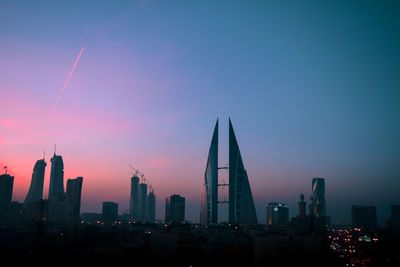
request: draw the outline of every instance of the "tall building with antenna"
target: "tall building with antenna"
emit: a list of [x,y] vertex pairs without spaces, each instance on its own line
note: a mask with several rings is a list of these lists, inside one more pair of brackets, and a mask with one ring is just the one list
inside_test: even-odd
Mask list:
[[56,198],[61,197],[64,195],[64,166],[62,157],[60,155],[56,155],[55,151],[54,154],[52,158],[51,159],[51,169],[50,182],[48,199],[51,200]]
[[32,178],[29,190],[24,202],[24,208],[26,208],[30,205],[35,205],[40,201],[41,201],[43,194],[43,189],[45,172],[45,168],[47,165],[44,158],[43,159],[37,160],[37,161],[34,167],[32,175]]

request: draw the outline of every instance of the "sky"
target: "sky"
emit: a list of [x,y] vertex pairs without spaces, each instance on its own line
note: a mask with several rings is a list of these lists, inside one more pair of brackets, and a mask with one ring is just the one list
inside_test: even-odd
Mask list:
[[[157,199],[157,218],[164,219],[165,196],[178,193],[186,198],[186,220],[199,221],[200,197],[208,151],[215,122],[219,117],[219,165],[226,166],[228,159],[228,118],[231,118],[252,189],[259,221],[265,223],[265,207],[271,200],[288,203],[291,217],[298,214],[297,202],[301,193],[310,199],[312,177],[325,177],[327,213],[334,223],[350,223],[350,206],[357,204],[376,205],[379,220],[390,216],[390,204],[400,204],[400,18],[400,4],[395,1],[111,1],[2,1],[0,7],[0,168],[7,166],[14,179],[13,200],[23,202],[28,191],[35,162],[45,156],[47,163],[44,194],[47,198],[50,175],[50,158],[55,151],[63,157],[65,170],[64,180],[84,176],[81,212],[101,212],[102,201],[119,202],[119,212],[124,214],[129,208],[131,165],[145,174],[148,182],[153,185]],[[227,220],[227,207],[221,206],[220,221]],[[228,198],[227,189],[220,188],[220,200]],[[220,171],[220,181],[227,181],[227,172]]]

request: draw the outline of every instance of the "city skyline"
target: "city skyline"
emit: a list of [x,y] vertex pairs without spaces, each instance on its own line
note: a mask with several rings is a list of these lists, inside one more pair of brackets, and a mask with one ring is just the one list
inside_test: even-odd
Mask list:
[[[361,8],[354,2],[317,3],[307,8],[297,3],[255,3],[251,6],[240,3],[228,5],[216,3],[207,7],[194,3],[175,3],[142,2],[113,5],[103,2],[68,3],[62,2],[39,5],[2,1],[0,6],[2,33],[0,37],[0,96],[2,100],[2,111],[0,115],[0,167],[8,166],[9,173],[14,177],[13,199],[22,203],[27,196],[35,162],[46,152],[47,167],[45,173],[43,197],[48,198],[50,175],[50,157],[55,143],[64,163],[64,189],[68,178],[83,177],[81,212],[100,212],[103,200],[117,202],[121,210],[129,210],[130,196],[130,164],[144,171],[155,186],[157,218],[163,218],[165,197],[179,193],[186,198],[186,219],[198,221],[202,186],[212,128],[216,118],[225,125],[229,115],[233,120],[244,163],[249,177],[259,222],[265,223],[265,208],[270,201],[286,202],[291,217],[296,216],[298,196],[303,193],[307,202],[312,194],[311,181],[313,177],[325,177],[326,214],[332,216],[332,222],[351,223],[351,205],[375,205],[379,222],[390,213],[390,205],[400,203],[399,189],[400,128],[398,122],[400,112],[397,70],[400,63],[397,5],[385,3],[367,3]],[[229,143],[227,129],[220,129],[220,145],[226,147]],[[228,161],[228,151],[220,151],[220,165]],[[221,219],[228,220],[227,213],[222,211]],[[229,179],[221,172],[220,181]]]

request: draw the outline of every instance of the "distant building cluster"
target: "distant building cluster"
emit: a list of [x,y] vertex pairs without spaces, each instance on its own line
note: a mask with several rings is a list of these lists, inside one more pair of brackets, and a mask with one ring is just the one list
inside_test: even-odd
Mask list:
[[49,223],[60,224],[72,224],[80,222],[80,212],[83,177],[78,177],[75,179],[68,179],[67,184],[66,191],[64,191],[64,164],[61,156],[54,153],[51,159],[51,166],[50,183],[48,199],[43,199],[43,188],[46,163],[44,158],[37,161],[34,167],[30,187],[27,195],[23,203],[11,202],[14,177],[7,174],[0,175],[0,215],[0,222],[5,223],[19,220],[28,222],[45,221]]
[[[7,173],[7,166],[4,174],[0,175],[0,223],[11,223],[19,220],[27,222],[45,222],[59,225],[82,223],[95,223],[112,224],[121,219],[136,223],[156,223],[156,197],[153,186],[148,183],[143,173],[130,166],[134,172],[130,180],[130,191],[129,212],[119,215],[118,203],[112,202],[102,202],[102,213],[80,213],[83,177],[68,179],[64,191],[64,165],[62,157],[54,152],[51,163],[48,199],[43,199],[43,191],[45,171],[47,164],[44,158],[37,160],[34,166],[29,190],[23,203],[12,201],[14,177]],[[216,122],[211,140],[203,181],[200,212],[200,224],[206,226],[219,223],[218,218],[218,208],[220,204],[228,204],[228,225],[259,226],[249,179],[246,171],[232,123],[229,118],[229,163],[223,167],[219,167],[218,160],[218,142],[219,121]],[[274,201],[266,204],[266,230],[270,233],[284,233],[290,230],[311,235],[325,234],[331,218],[327,214],[325,194],[325,178],[314,177],[311,182],[311,193],[308,206],[303,192],[300,196],[298,203],[298,215],[289,220],[289,207],[285,203]],[[353,227],[357,227],[369,231],[376,231],[378,227],[376,206],[370,206],[352,205],[351,210],[351,223]],[[165,224],[178,224],[185,223],[185,197],[177,194],[173,194],[165,198]],[[400,205],[392,205],[392,216],[384,221],[382,226],[396,232],[400,232]],[[221,186],[227,186],[229,190],[229,201],[219,201],[218,191]],[[229,182],[220,184],[218,178],[220,169],[229,172]]]
[[142,183],[138,175],[140,171],[136,171],[136,172],[131,179],[130,207],[129,212],[130,219],[139,222],[146,223],[144,222],[150,223],[154,223],[156,219],[156,197],[154,193],[154,190],[150,184],[148,193],[148,186],[145,179],[142,173]]

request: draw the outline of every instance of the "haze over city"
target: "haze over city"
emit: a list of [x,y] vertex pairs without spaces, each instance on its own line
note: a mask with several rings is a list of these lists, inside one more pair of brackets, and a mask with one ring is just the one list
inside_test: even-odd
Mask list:
[[[389,216],[390,205],[400,203],[399,188],[400,164],[400,94],[399,90],[400,46],[398,3],[365,2],[361,7],[358,2],[338,1],[303,6],[299,3],[259,2],[247,5],[243,2],[191,3],[146,1],[112,3],[107,1],[63,2],[48,2],[42,6],[30,1],[2,1],[0,5],[0,94],[2,105],[0,116],[0,168],[7,166],[14,179],[13,199],[22,203],[28,191],[34,164],[45,152],[47,163],[55,151],[64,158],[65,179],[84,176],[81,212],[100,212],[103,200],[119,202],[121,212],[129,209],[131,165],[145,173],[157,196],[157,218],[164,218],[164,197],[177,193],[186,197],[186,220],[199,221],[201,189],[214,122],[219,118],[219,166],[225,166],[228,161],[228,116],[232,121],[251,185],[259,223],[265,223],[265,206],[271,201],[287,202],[291,216],[296,214],[299,195],[303,193],[309,201],[312,177],[324,177],[327,213],[333,222],[350,223],[350,206],[356,204],[376,205],[379,219]],[[45,176],[44,199],[48,192],[50,171],[48,167]],[[228,180],[227,175],[221,169],[220,180]],[[220,190],[220,199],[228,196],[227,191]],[[221,220],[227,220],[227,214],[222,211]]]

